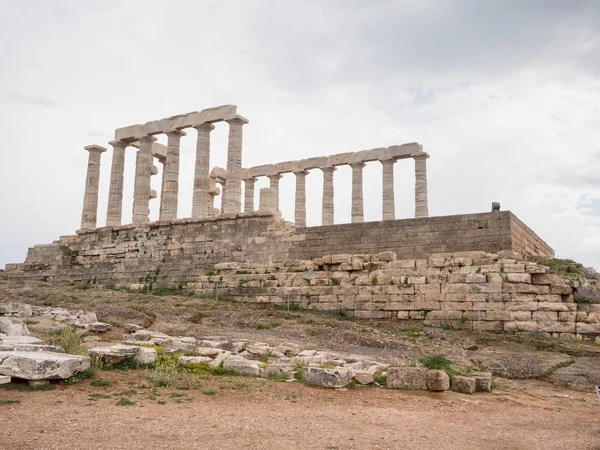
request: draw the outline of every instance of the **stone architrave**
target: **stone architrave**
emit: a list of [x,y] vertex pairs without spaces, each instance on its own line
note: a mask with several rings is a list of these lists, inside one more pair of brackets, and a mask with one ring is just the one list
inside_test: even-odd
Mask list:
[[382,165],[382,220],[395,220],[395,208],[394,185],[394,165],[396,161],[395,159],[387,159],[381,161]]
[[415,161],[415,217],[418,218],[428,217],[428,199],[427,176],[427,169],[426,162],[429,156],[426,152],[413,157]]
[[323,172],[323,188],[322,211],[322,225],[334,225],[334,171],[337,169],[333,166],[320,168]]
[[113,153],[109,191],[106,226],[116,226],[121,225],[124,176],[125,155],[126,143],[121,141],[111,141],[110,144],[113,148]]
[[227,174],[225,188],[223,193],[224,199],[223,209],[222,213],[239,213],[241,210],[241,180],[242,158],[242,145],[243,135],[242,128],[244,124],[248,123],[248,120],[238,115],[237,117],[226,121],[230,124],[228,146]]
[[297,228],[306,227],[306,175],[310,172],[306,171],[298,171],[293,173],[296,177],[295,204],[295,225]]
[[274,193],[274,206],[275,210],[279,210],[279,183],[282,176],[281,174],[274,174],[268,176],[270,183],[270,188],[273,189]]
[[252,177],[243,180],[244,182],[244,212],[248,213],[254,211],[254,191],[255,183],[256,179]]
[[364,222],[364,212],[363,189],[363,169],[365,165],[363,162],[359,163],[350,164],[352,171],[352,202],[351,217],[352,223],[360,223]]
[[181,138],[186,133],[177,129],[166,132],[168,140],[167,147],[167,155],[165,163],[163,167],[163,181],[161,199],[160,220],[173,220],[177,219],[178,203],[179,181],[180,149],[180,144]]
[[136,164],[134,190],[133,215],[133,225],[139,225],[149,223],[149,203],[151,196],[151,181],[153,162],[152,145],[156,138],[149,136],[143,136],[139,139],[140,147],[136,155]]
[[209,173],[210,169],[210,133],[216,127],[208,122],[194,127],[198,133],[197,140],[195,170],[193,190],[192,213],[192,218],[206,218],[209,214],[209,205],[210,201],[209,197],[210,183]]
[[86,179],[84,199],[81,221],[81,229],[95,229],[97,222],[98,195],[101,155],[107,149],[97,145],[91,145],[84,147],[88,152],[88,165]]

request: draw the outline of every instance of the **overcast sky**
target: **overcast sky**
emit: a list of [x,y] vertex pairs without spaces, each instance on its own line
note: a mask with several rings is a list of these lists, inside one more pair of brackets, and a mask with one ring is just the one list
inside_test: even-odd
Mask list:
[[[489,211],[492,200],[511,210],[552,246],[560,257],[573,258],[589,266],[600,267],[600,0],[263,0],[224,1],[146,0],[0,0],[0,121],[2,130],[0,189],[0,264],[23,261],[29,246],[50,242],[79,228],[89,144],[108,145],[116,128],[224,104],[235,104],[250,123],[244,127],[244,167],[371,148],[417,141],[431,156],[428,167],[430,216]],[[196,131],[190,129],[182,144],[179,217],[190,216]],[[395,164],[397,218],[414,217],[414,164],[407,160]],[[381,220],[381,164],[369,163],[365,169],[365,220]],[[336,171],[336,223],[350,222],[350,168]],[[315,170],[307,177],[309,225],[320,225],[322,175]],[[227,124],[219,124],[212,134],[212,165],[225,166]],[[127,151],[123,223],[130,223],[135,149]],[[293,220],[294,175],[286,175],[281,182],[281,204],[285,219]],[[102,160],[99,226],[105,223],[111,151]],[[158,200],[152,200],[152,217],[157,218]],[[159,177],[153,177],[153,188],[159,189]],[[263,179],[256,188],[268,185]]]

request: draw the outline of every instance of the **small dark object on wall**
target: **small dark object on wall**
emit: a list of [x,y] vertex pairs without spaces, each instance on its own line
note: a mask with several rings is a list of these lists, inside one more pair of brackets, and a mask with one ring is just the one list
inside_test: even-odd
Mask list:
[[501,206],[499,202],[492,202],[492,212],[495,212],[500,211]]

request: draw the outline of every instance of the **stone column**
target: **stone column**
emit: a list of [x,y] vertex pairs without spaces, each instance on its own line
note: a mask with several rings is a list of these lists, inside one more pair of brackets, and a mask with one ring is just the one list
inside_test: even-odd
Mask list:
[[425,153],[414,156],[415,164],[415,217],[417,218],[428,217],[428,200],[427,177],[427,170],[426,161],[429,157],[428,153]]
[[153,164],[152,143],[157,139],[151,136],[144,136],[139,139],[140,145],[136,155],[136,164],[134,190],[133,215],[133,225],[141,225],[149,222],[149,201],[151,197],[151,179]]
[[273,189],[274,193],[274,206],[275,210],[279,211],[279,182],[282,177],[282,175],[278,174],[273,174],[275,175],[270,175],[268,176],[270,183],[270,188]]
[[383,220],[395,220],[395,208],[394,185],[394,165],[397,160],[391,159],[380,161],[382,165],[382,216]]
[[98,202],[98,193],[100,169],[101,155],[107,148],[95,145],[83,147],[89,152],[88,157],[88,165],[86,179],[84,199],[81,221],[81,230],[96,229]]
[[295,226],[298,228],[302,227],[306,227],[306,175],[310,172],[306,171],[293,172],[296,177],[295,204]]
[[113,148],[113,154],[111,172],[109,191],[106,226],[116,226],[121,225],[124,175],[125,151],[127,144],[121,141],[111,141],[110,144]]
[[221,199],[220,210],[220,214],[224,214],[225,201],[225,197],[226,183],[223,183],[222,182],[220,192],[221,190]]
[[206,123],[193,127],[198,131],[196,153],[195,172],[193,188],[192,213],[192,218],[204,218],[208,216],[209,212],[209,198],[210,182],[209,178],[210,164],[210,133],[214,128],[213,124]]
[[163,166],[163,181],[161,197],[160,220],[173,220],[177,219],[178,203],[178,190],[180,151],[180,143],[181,137],[185,135],[185,132],[178,130],[171,130],[166,133],[168,138],[166,162]]
[[352,202],[351,217],[352,223],[360,223],[364,222],[364,212],[363,189],[363,169],[366,163],[359,162],[361,163],[350,164],[352,171]]
[[260,211],[277,213],[277,211],[275,208],[275,201],[274,190],[271,188],[261,188],[259,194],[259,209]]
[[244,180],[244,211],[246,213],[254,211],[254,189],[256,178],[252,177]]
[[323,187],[322,212],[322,225],[334,225],[334,174],[336,167],[329,167],[321,168],[324,174]]
[[246,119],[238,115],[237,117],[226,121],[230,124],[228,146],[227,176],[225,187],[223,194],[224,200],[223,209],[222,213],[239,213],[241,210],[241,180],[242,158],[242,139],[243,137],[242,128],[244,124],[249,123]]

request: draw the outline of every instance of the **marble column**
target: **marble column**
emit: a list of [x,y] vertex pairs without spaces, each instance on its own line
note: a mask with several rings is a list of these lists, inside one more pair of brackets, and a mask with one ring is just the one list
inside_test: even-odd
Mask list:
[[224,200],[223,209],[222,213],[228,214],[231,213],[239,213],[241,210],[241,180],[242,158],[242,141],[243,135],[242,128],[244,124],[249,123],[246,119],[240,116],[227,121],[230,127],[229,132],[227,170],[227,175],[225,187],[223,194]]
[[160,220],[173,220],[177,219],[178,205],[179,177],[180,151],[180,143],[181,137],[186,133],[177,129],[166,132],[168,140],[167,145],[167,153],[166,160],[163,166],[163,180],[161,197]]
[[363,169],[366,163],[359,162],[361,163],[350,164],[352,171],[352,200],[351,219],[352,223],[360,223],[364,222],[364,211],[363,188]]
[[384,221],[389,220],[395,220],[395,208],[394,185],[394,165],[397,160],[391,159],[379,161],[382,163],[382,218]]
[[192,213],[192,218],[206,218],[209,214],[209,198],[210,182],[209,178],[210,164],[210,133],[214,128],[213,124],[205,123],[195,127],[198,133],[196,150],[195,171],[193,188]]
[[310,172],[306,171],[293,172],[296,177],[295,202],[295,224],[296,228],[306,227],[306,175]]
[[225,200],[226,183],[223,183],[222,182],[220,192],[221,190],[221,199],[220,210],[220,214],[224,214]]
[[256,178],[251,177],[243,180],[244,182],[244,212],[246,213],[254,211],[254,190]]
[[85,188],[84,200],[81,221],[81,230],[96,229],[97,220],[98,198],[98,194],[100,170],[101,154],[106,151],[106,148],[94,145],[84,147],[88,152],[88,163]]
[[139,139],[140,145],[136,155],[136,163],[134,189],[133,214],[133,225],[140,225],[149,223],[149,201],[151,197],[151,179],[153,167],[153,162],[152,145],[156,138],[149,136],[144,136]]
[[271,188],[261,188],[259,194],[259,209],[260,211],[277,213],[277,210],[275,208],[275,191]]
[[116,226],[121,225],[124,176],[125,155],[125,151],[127,144],[121,141],[111,141],[110,144],[113,148],[113,153],[109,191],[106,226]]
[[270,175],[268,176],[270,183],[269,187],[274,190],[274,206],[275,210],[279,211],[279,182],[282,177],[282,175],[278,174],[273,174],[275,175]]
[[427,177],[427,167],[426,162],[429,157],[428,153],[425,153],[414,156],[415,164],[415,217],[417,218],[428,217],[428,200]]
[[335,167],[329,167],[321,168],[324,176],[323,183],[322,215],[322,225],[334,225],[334,175]]

